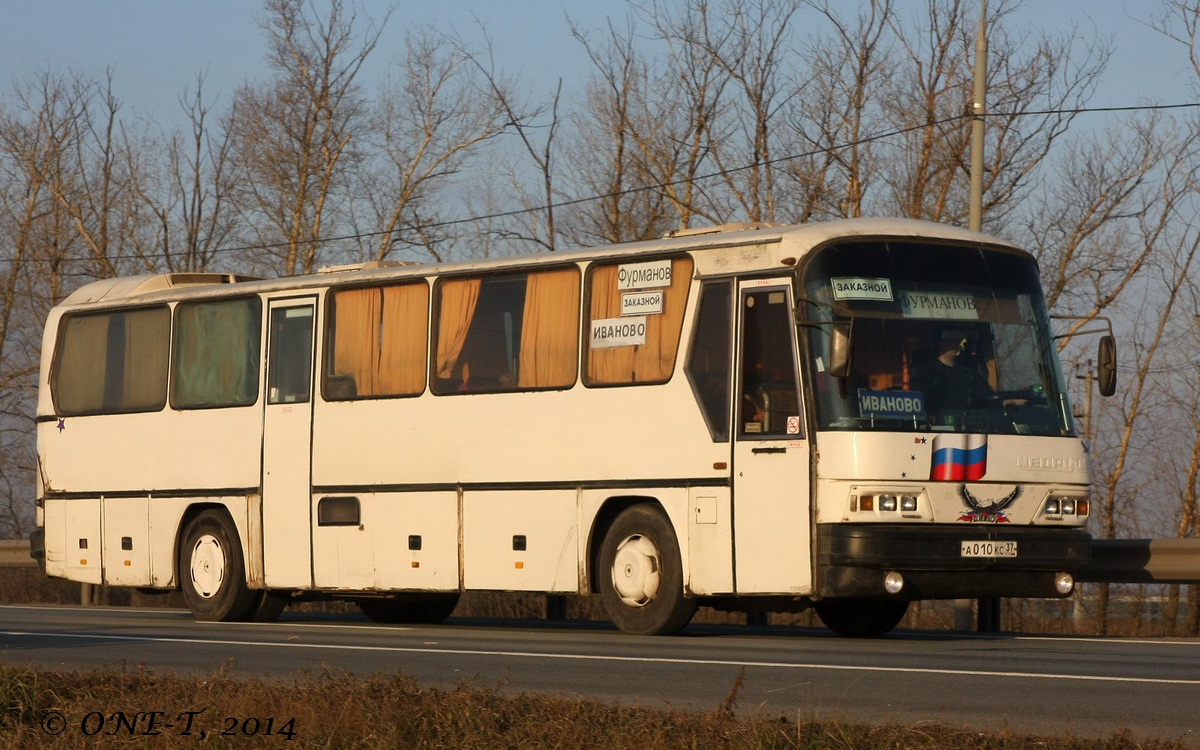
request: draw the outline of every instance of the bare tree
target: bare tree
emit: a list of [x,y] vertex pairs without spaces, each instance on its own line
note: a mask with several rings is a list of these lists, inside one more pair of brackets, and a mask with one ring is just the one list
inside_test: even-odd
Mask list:
[[[1183,434],[1191,434],[1191,444],[1186,465],[1174,468],[1179,480],[1169,488],[1179,499],[1176,532],[1179,537],[1192,538],[1200,536],[1200,419],[1200,380],[1197,376],[1197,364],[1194,357],[1186,357],[1183,362],[1176,363],[1173,371],[1181,382],[1176,385],[1184,395],[1176,405],[1173,414],[1186,413],[1190,421],[1183,427]],[[1193,91],[1200,91],[1200,3],[1196,0],[1163,0],[1150,23],[1166,40],[1181,49],[1195,74],[1192,84]],[[1194,352],[1200,331],[1200,293],[1193,278],[1189,279],[1184,329],[1186,333],[1180,336],[1183,351]],[[1200,585],[1191,585],[1188,592],[1185,633],[1200,636]],[[1171,587],[1171,608],[1173,613],[1180,597],[1179,586]],[[1193,117],[1187,126],[1192,135],[1200,131],[1200,122]],[[1193,172],[1191,178],[1192,195],[1200,188],[1200,176]],[[1178,403],[1187,404],[1184,410],[1178,409]]]
[[470,55],[444,37],[427,30],[408,36],[405,53],[383,84],[370,123],[370,135],[365,139],[369,149],[382,157],[363,168],[357,193],[368,204],[375,245],[371,255],[381,261],[400,247],[418,248],[438,262],[445,259],[444,247],[454,236],[446,231],[444,221],[453,217],[446,209],[458,205],[453,200],[437,202],[473,157],[507,128],[511,111],[503,100],[493,94]]
[[[701,148],[716,168],[713,177],[723,184],[727,204],[708,209],[724,221],[735,216],[752,221],[774,221],[779,210],[775,193],[778,136],[775,131],[784,109],[795,100],[796,86],[784,75],[793,20],[803,4],[802,0],[725,0],[718,7],[706,0],[688,0],[679,11],[665,3],[656,3],[647,10],[659,38],[669,45],[672,68],[685,83],[681,104],[697,114],[688,124],[693,128],[687,140]],[[695,173],[683,177],[694,179]]]
[[[969,120],[965,117],[972,99],[972,50],[978,21],[969,15],[972,5],[964,0],[927,0],[925,15],[909,25],[893,15],[892,24],[901,52],[884,106],[890,120],[905,130],[898,158],[890,159],[899,167],[885,172],[890,195],[882,210],[912,217],[964,224],[968,211]],[[1073,121],[1081,104],[1090,96],[1109,56],[1105,47],[1084,44],[1073,36],[1056,39],[1042,36],[1016,41],[1008,36],[1003,20],[1012,12],[1013,4],[1001,2],[987,21],[989,41],[987,151],[990,164],[984,180],[984,215],[990,224],[999,225],[1026,194],[1037,171]],[[1082,45],[1082,60],[1075,52]]]
[[268,60],[277,77],[262,86],[246,85],[236,93],[227,127],[233,138],[233,155],[243,171],[239,181],[241,206],[278,273],[310,272],[317,266],[326,225],[345,203],[355,139],[361,136],[367,109],[357,78],[379,39],[383,25],[370,24],[361,41],[355,30],[356,14],[341,0],[331,0],[324,15],[318,16],[318,6],[309,0],[267,0],[263,28],[268,38]]
[[12,105],[0,111],[0,294],[0,442],[0,536],[22,536],[32,520],[32,482],[36,464],[31,437],[42,324],[46,311],[82,279],[93,278],[98,270],[78,229],[79,213],[72,211],[66,197],[74,197],[83,179],[78,173],[78,156],[86,151],[90,104],[96,85],[83,79],[43,73],[31,83],[14,87]]
[[679,156],[679,142],[660,138],[677,120],[669,116],[662,102],[669,101],[670,83],[650,77],[649,65],[636,44],[636,33],[632,24],[620,32],[610,23],[605,37],[599,41],[588,37],[579,27],[573,27],[573,33],[587,51],[595,72],[587,86],[586,106],[576,115],[574,137],[582,147],[567,149],[565,160],[572,184],[580,194],[596,196],[594,200],[574,206],[573,239],[577,244],[609,243],[652,238],[678,226],[674,201],[669,197]]
[[1160,8],[1149,24],[1168,40],[1175,43],[1184,49],[1191,67],[1200,80],[1200,3],[1195,0],[1160,0]]
[[133,171],[133,187],[149,218],[145,222],[149,239],[144,253],[160,268],[173,271],[195,271],[207,269],[219,253],[236,235],[236,218],[231,204],[232,182],[229,132],[214,132],[212,105],[204,100],[204,76],[196,76],[194,92],[186,92],[179,100],[188,121],[188,132],[172,132],[166,140],[147,143],[141,151],[129,150],[130,155],[157,148],[141,167]]
[[886,36],[894,10],[893,0],[871,0],[852,18],[845,17],[830,0],[813,3],[831,27],[833,34],[816,34],[804,58],[810,70],[810,82],[799,94],[804,105],[796,110],[789,124],[796,134],[795,142],[804,155],[787,163],[786,170],[798,187],[793,203],[796,221],[828,217],[857,217],[863,215],[865,195],[875,173],[868,126],[879,119],[880,98],[883,94],[891,52],[886,48]]
[[[490,94],[502,112],[507,128],[517,136],[521,157],[507,159],[507,167],[495,170],[497,178],[507,181],[508,192],[521,204],[521,209],[505,211],[514,221],[493,223],[489,230],[500,243],[516,245],[528,253],[533,247],[552,252],[556,249],[559,235],[556,216],[556,201],[560,198],[555,185],[557,144],[556,140],[561,122],[559,110],[563,83],[560,78],[547,104],[531,104],[518,92],[515,82],[500,71],[495,61],[492,43],[489,37],[482,53],[470,52],[462,39],[456,42],[482,75]],[[528,158],[532,170],[523,161]],[[535,183],[536,187],[529,187],[529,182]]]
[[95,278],[107,278],[137,266],[137,255],[128,248],[136,243],[138,213],[131,189],[133,161],[129,158],[118,115],[122,105],[113,90],[111,70],[103,82],[90,81],[77,76],[67,80],[45,75],[36,86],[22,93],[24,112],[35,114],[36,120],[56,146],[51,159],[42,158],[25,161],[26,167],[43,170],[38,178],[69,218],[74,236],[82,243],[81,254],[86,257],[87,274]]
[[1107,127],[1095,136],[1074,141],[1060,152],[1058,173],[1037,209],[1028,213],[1026,231],[1030,248],[1037,254],[1042,267],[1048,306],[1091,319],[1117,300],[1147,264],[1155,249],[1154,244],[1141,242],[1136,235],[1136,220],[1162,201],[1171,200],[1169,183],[1160,183],[1161,169],[1173,150],[1183,149],[1184,143],[1171,144],[1166,140],[1174,125],[1152,116],[1120,126]]

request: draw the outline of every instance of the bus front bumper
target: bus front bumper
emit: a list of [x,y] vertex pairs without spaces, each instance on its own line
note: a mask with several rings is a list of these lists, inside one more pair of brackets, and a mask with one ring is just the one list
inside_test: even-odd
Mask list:
[[[1087,566],[1091,556],[1091,535],[1080,529],[975,524],[959,526],[860,524],[825,524],[817,526],[817,588],[821,597],[868,597],[891,596],[909,600],[1004,597],[1064,598],[1072,591],[1063,591],[1061,574],[1073,575]],[[885,586],[890,576],[894,588],[896,580],[903,581],[900,589],[892,594]],[[1001,552],[1004,556],[986,556],[990,552]]]

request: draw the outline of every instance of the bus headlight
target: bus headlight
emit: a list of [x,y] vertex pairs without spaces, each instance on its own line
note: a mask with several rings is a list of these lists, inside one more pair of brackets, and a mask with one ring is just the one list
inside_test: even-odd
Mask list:
[[903,576],[899,572],[891,571],[886,574],[884,581],[884,589],[890,594],[898,594],[903,588],[905,582]]
[[879,507],[881,511],[889,512],[893,512],[897,510],[897,496],[890,494],[884,494],[879,496]]
[[1070,594],[1074,587],[1074,580],[1072,574],[1063,572],[1055,574],[1054,581],[1055,587],[1057,592],[1063,595]]
[[902,495],[900,498],[900,511],[905,512],[912,513],[917,511],[918,501],[917,497],[912,495]]
[[1062,495],[1063,496],[1052,496],[1047,499],[1043,507],[1043,514],[1048,517],[1061,518],[1070,516],[1077,517],[1083,517],[1089,515],[1090,505],[1088,499]]

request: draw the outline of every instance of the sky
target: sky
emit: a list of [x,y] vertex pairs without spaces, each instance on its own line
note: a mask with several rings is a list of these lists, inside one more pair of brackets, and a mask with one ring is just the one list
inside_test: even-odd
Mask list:
[[[42,71],[79,73],[100,79],[112,69],[114,90],[125,105],[124,113],[142,115],[166,127],[184,123],[179,101],[186,88],[194,90],[196,75],[204,73],[206,98],[220,111],[239,84],[267,79],[264,34],[256,22],[262,11],[262,0],[9,0],[0,29],[0,103],[14,80],[27,81]],[[567,16],[584,28],[601,30],[609,18],[621,25],[628,11],[624,0],[358,0],[364,13],[378,17],[393,3],[396,8],[373,59],[379,66],[399,53],[407,29],[430,25],[456,31],[470,43],[482,40],[481,25],[493,39],[498,68],[548,95],[561,75],[566,93],[580,92],[589,67],[581,47],[570,35]],[[1159,6],[1156,0],[1025,0],[1013,23],[1066,33],[1076,26],[1082,34],[1111,38],[1117,50],[1093,106],[1124,106],[1148,103],[1183,103],[1197,97],[1184,52],[1141,23]],[[920,9],[925,0],[897,0],[899,8]]]

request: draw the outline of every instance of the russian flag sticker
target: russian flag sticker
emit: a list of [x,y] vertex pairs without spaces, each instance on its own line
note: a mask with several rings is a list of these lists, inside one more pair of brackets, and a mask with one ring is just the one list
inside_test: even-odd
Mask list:
[[942,481],[978,481],[986,474],[987,453],[987,435],[946,434],[934,436],[930,479]]

